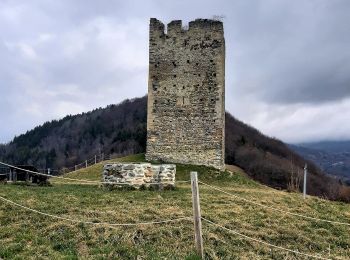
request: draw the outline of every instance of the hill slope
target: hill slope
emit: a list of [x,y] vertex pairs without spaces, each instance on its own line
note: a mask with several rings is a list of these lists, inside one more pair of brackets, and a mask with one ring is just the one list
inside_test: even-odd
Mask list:
[[[263,204],[282,210],[319,218],[348,223],[350,216],[350,204],[329,201],[309,196],[305,202],[300,194],[277,191],[257,183],[241,173],[233,172],[219,172],[211,168],[187,165],[177,165],[177,180],[189,180],[190,171],[198,171],[200,181],[218,187],[228,193],[223,193],[203,185],[199,186],[202,216],[211,221],[250,237],[292,250],[331,259],[350,259],[350,239],[349,226],[339,225],[302,218],[259,206],[250,202]],[[122,227],[76,223],[41,215],[1,201],[0,206],[0,258],[7,259],[183,259],[196,259],[193,238],[193,222],[186,220],[165,224]],[[91,185],[80,185],[75,182],[57,181],[52,180],[52,187],[9,185],[1,185],[0,196],[25,206],[50,214],[83,221],[118,223],[129,223],[146,222],[192,216],[191,189],[189,183],[179,183],[175,191],[137,191],[115,190],[111,191]],[[273,248],[257,242],[252,242],[226,230],[203,222],[204,251],[207,259],[309,259],[300,255]],[[70,174],[67,177],[78,179],[100,180],[103,162]],[[144,161],[142,154],[117,160],[128,161]]]
[[[54,120],[36,128],[16,138],[10,143],[0,147],[0,158],[6,162],[18,164],[33,164],[38,167],[53,168],[69,167],[101,152],[122,155],[144,152],[146,141],[146,124],[147,96],[131,100],[127,100],[118,105],[110,105],[104,109],[100,108],[90,112],[72,116],[68,116],[58,121]],[[305,163],[304,159],[292,151],[281,141],[265,136],[255,129],[241,122],[227,112],[226,117],[226,163],[237,165],[242,168],[253,178],[272,187],[285,189],[300,190],[301,184],[302,169]],[[319,169],[309,162],[310,176],[309,174],[308,190],[310,194],[327,197],[333,199],[346,196],[340,194],[341,188],[337,182],[323,174]]]

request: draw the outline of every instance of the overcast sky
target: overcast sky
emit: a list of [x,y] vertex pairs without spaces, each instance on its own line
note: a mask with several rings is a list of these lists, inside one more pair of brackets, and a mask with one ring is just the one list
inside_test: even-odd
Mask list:
[[170,1],[162,0],[146,1],[42,0],[20,1],[0,0],[0,142],[8,142],[14,137],[48,120],[58,119],[68,114],[74,114],[119,102],[127,98],[140,97],[147,93],[148,57],[148,26],[150,17],[155,17],[166,23],[180,18],[185,24],[197,18],[211,18],[215,15],[223,15],[226,44],[226,109],[237,118],[257,128],[265,134],[279,138],[287,142],[301,142],[323,140],[350,139],[350,0],[247,0],[235,1],[206,0],[196,1],[182,0]]

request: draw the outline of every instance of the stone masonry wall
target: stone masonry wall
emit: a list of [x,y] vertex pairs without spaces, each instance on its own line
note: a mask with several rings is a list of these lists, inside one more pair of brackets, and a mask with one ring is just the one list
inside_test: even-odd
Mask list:
[[123,187],[128,186],[136,188],[145,187],[147,188],[152,187],[157,189],[170,188],[174,187],[175,185],[176,165],[171,164],[153,165],[149,163],[113,163],[104,165],[102,176],[102,182],[109,182],[103,184],[106,186],[118,186]]
[[146,159],[152,161],[157,160],[161,161],[212,166],[219,169],[224,169],[224,164],[225,94],[225,42],[222,22],[214,20],[198,19],[189,23],[188,31],[183,29],[181,21],[173,21],[168,24],[166,34],[163,23],[152,17],[150,23],[149,65],[148,100],[147,133],[147,144]]

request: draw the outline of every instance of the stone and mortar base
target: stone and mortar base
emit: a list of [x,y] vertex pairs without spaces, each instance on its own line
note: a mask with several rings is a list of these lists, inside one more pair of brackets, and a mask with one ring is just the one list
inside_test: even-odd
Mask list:
[[175,188],[175,183],[176,165],[172,164],[153,165],[150,163],[111,163],[104,165],[102,176],[102,182],[104,182],[103,186],[110,188],[129,188],[138,189],[142,188],[149,189],[171,189]]

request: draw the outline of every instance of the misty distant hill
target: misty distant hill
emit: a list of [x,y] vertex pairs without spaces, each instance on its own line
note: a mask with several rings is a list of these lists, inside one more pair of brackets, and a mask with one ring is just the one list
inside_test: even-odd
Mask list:
[[[89,112],[76,115],[69,115],[62,119],[45,123],[15,138],[8,144],[0,146],[0,159],[9,163],[18,164],[31,164],[39,168],[55,168],[70,167],[92,157],[96,154],[102,153],[120,155],[125,155],[145,152],[146,142],[147,96],[126,101],[116,105],[111,105],[104,108],[99,108]],[[299,190],[301,186],[300,182],[305,161],[301,156],[294,152],[285,144],[279,140],[265,136],[257,130],[236,119],[226,112],[226,150],[225,155],[226,163],[237,165],[245,170],[252,178],[275,188]],[[338,192],[339,184],[333,179],[327,176],[311,162],[308,163],[310,171],[308,185],[308,190],[310,194],[336,199]]]
[[348,141],[325,141],[319,142],[301,143],[297,145],[300,146],[317,150],[320,150],[331,153],[340,153],[349,152],[350,154],[350,140],[346,140]]
[[331,175],[338,177],[349,184],[350,184],[350,141],[323,141],[325,142],[303,143],[296,145],[289,146],[296,152],[307,159],[315,163],[325,172]]

